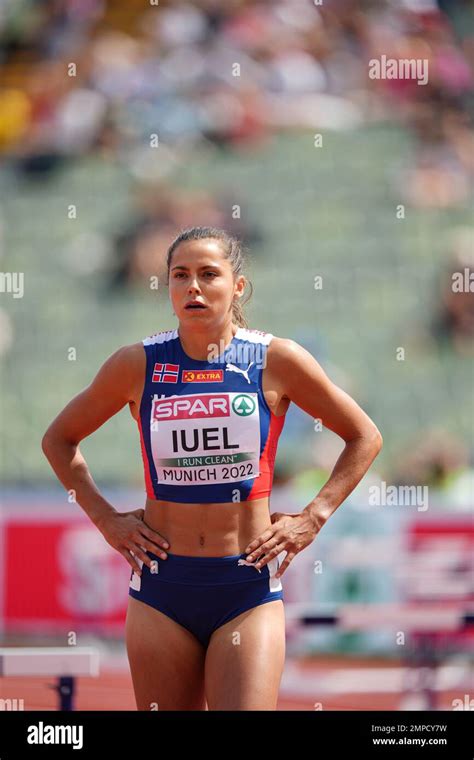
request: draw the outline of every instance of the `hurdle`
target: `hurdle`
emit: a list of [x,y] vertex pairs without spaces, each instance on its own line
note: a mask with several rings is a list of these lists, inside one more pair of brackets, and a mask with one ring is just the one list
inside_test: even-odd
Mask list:
[[56,676],[56,685],[50,687],[56,690],[58,697],[58,709],[66,711],[74,710],[75,678],[79,676],[86,676],[97,677],[99,673],[99,651],[92,647],[8,647],[0,649],[0,678],[12,676],[28,677],[41,676]]
[[452,632],[466,629],[474,625],[474,608],[460,604],[453,606],[437,603],[398,604],[394,603],[381,604],[377,603],[353,603],[343,604],[338,607],[317,605],[304,603],[290,603],[285,606],[285,614],[290,624],[298,623],[304,626],[316,625],[323,626],[336,626],[346,630],[401,629],[412,632]]
[[[333,605],[294,602],[285,605],[285,615],[289,630],[314,626],[322,628],[336,628],[342,631],[391,631],[395,634],[402,632],[413,635],[415,650],[406,660],[409,666],[397,673],[392,668],[384,668],[378,673],[370,669],[362,669],[339,676],[324,675],[318,685],[318,692],[332,694],[346,690],[361,693],[377,689],[377,680],[382,677],[382,692],[401,692],[409,683],[411,692],[422,692],[424,696],[424,709],[437,710],[437,691],[441,690],[434,677],[439,674],[438,682],[450,682],[467,687],[470,679],[464,680],[462,669],[449,666],[441,668],[439,659],[435,655],[438,634],[448,636],[460,634],[474,633],[474,604],[459,601],[455,604],[431,603],[352,603]],[[301,679],[302,673],[288,667],[281,687],[290,687]],[[314,693],[314,684],[307,682],[308,693]]]

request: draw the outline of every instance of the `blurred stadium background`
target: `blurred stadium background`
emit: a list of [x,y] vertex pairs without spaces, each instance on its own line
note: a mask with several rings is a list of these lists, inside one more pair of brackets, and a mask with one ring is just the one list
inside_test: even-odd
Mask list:
[[[201,0],[193,3],[137,0],[4,0],[0,5],[1,42],[0,101],[0,252],[3,284],[0,305],[1,404],[0,629],[2,647],[68,645],[72,631],[79,645],[93,645],[100,653],[100,676],[78,679],[76,707],[91,710],[136,708],[122,638],[130,572],[54,478],[39,441],[50,421],[117,347],[176,325],[163,280],[166,249],[181,227],[218,225],[237,235],[249,248],[254,297],[247,307],[248,326],[295,339],[311,351],[337,384],[353,395],[383,431],[384,449],[365,479],[283,576],[288,611],[309,605],[324,619],[304,626],[298,616],[288,616],[287,658],[279,709],[453,709],[472,692],[473,546],[473,368],[474,298],[471,285],[456,293],[451,276],[459,271],[468,282],[473,266],[472,180],[474,168],[473,94],[474,11],[468,0],[331,1]],[[325,481],[343,445],[330,431],[316,432],[312,420],[292,404],[280,442],[271,510],[296,511],[304,507]],[[121,510],[145,505],[138,432],[127,408],[80,445],[100,490]],[[0,678],[0,698],[24,700],[24,709],[55,709],[56,697],[46,677]],[[381,56],[428,60],[430,81],[369,79],[368,61]],[[369,488],[381,485],[429,488],[428,504],[371,505]],[[337,616],[350,605],[366,623],[353,627]],[[23,273],[24,293],[12,291],[14,273]],[[421,610],[431,622],[409,623],[412,610]],[[149,285],[159,275],[158,292]]]

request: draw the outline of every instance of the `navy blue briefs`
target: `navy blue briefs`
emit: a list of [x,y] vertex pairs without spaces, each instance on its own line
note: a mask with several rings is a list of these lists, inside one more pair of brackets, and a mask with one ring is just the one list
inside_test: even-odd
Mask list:
[[132,570],[129,585],[129,595],[153,607],[166,615],[188,630],[206,647],[214,631],[241,613],[254,607],[271,601],[284,598],[281,579],[273,577],[281,563],[278,557],[272,559],[258,570],[253,563],[247,563],[245,553],[220,557],[197,557],[167,553],[167,559],[162,559],[148,550],[147,555],[152,561],[152,568],[136,557],[142,571],[141,577]]

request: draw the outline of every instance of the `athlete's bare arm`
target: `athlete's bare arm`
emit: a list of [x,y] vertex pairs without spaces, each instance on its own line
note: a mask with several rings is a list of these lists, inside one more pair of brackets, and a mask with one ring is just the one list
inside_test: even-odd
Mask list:
[[155,553],[163,553],[159,547],[166,543],[162,536],[145,525],[142,521],[144,510],[140,509],[120,514],[99,492],[79,448],[80,441],[90,435],[128,403],[133,403],[144,384],[146,355],[141,342],[118,348],[104,363],[90,384],[70,401],[49,426],[42,439],[42,449],[58,478],[67,490],[74,492],[75,499],[102,533],[108,542],[125,557],[133,569],[139,572],[140,568],[131,553],[150,564],[150,558],[141,550],[140,546]]
[[53,436],[77,444],[96,430],[132,400],[138,377],[144,378],[145,364],[145,353],[141,344],[133,344],[118,349],[103,364],[90,384],[85,389],[75,396],[52,422],[44,436],[45,442]]
[[372,420],[349,395],[331,381],[317,361],[307,350],[291,339],[273,338],[272,372],[281,384],[284,398],[288,398],[314,419],[320,419],[323,424],[341,437],[346,444],[327,482],[316,496],[299,514],[289,514],[276,512],[271,515],[272,526],[251,542],[245,550],[248,554],[247,560],[252,561],[265,553],[261,566],[284,550],[288,552],[276,576],[280,577],[285,571],[295,555],[309,545],[330,516],[352,491],[364,475],[382,447],[382,436]]
[[315,358],[303,347],[291,339],[280,339],[275,362],[275,372],[283,378],[284,395],[314,419],[320,419],[323,425],[337,434],[347,443],[339,458],[328,481],[317,496],[317,509],[311,510],[314,515],[326,519],[347,498],[366,472],[382,447],[383,439],[376,425],[355,401],[344,391],[332,382]]

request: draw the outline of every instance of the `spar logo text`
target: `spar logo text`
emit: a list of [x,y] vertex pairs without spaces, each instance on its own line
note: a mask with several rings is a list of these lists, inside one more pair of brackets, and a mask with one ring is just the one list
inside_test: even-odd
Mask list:
[[225,394],[206,394],[183,397],[171,397],[164,399],[155,399],[153,403],[152,419],[156,421],[164,420],[169,421],[187,419],[195,419],[225,417],[230,417],[230,405],[228,396]]

